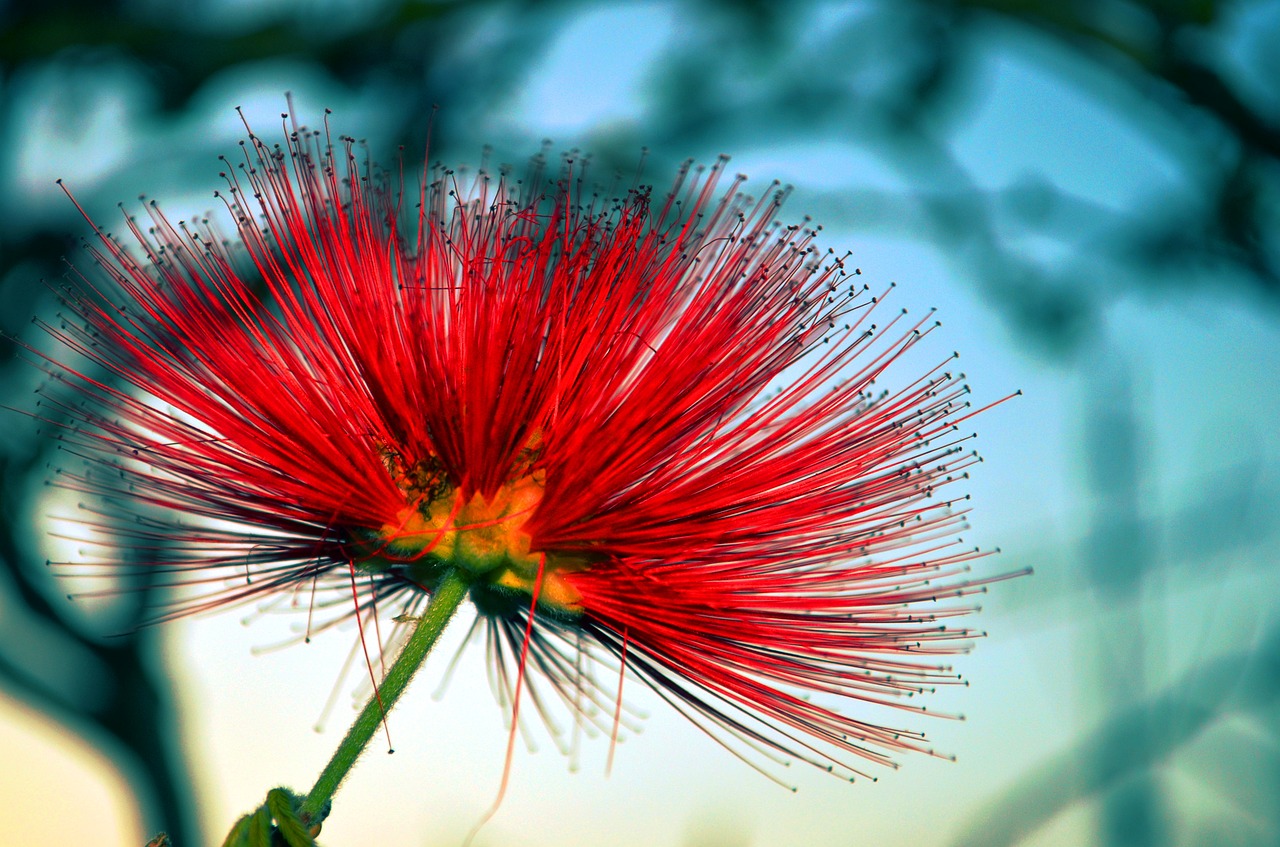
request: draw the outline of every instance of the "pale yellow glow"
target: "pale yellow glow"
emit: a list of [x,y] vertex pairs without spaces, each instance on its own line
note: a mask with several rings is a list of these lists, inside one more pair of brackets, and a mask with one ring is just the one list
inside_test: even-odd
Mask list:
[[105,756],[63,729],[59,724],[16,700],[0,694],[0,749],[4,763],[0,770],[0,813],[4,828],[0,841],[7,845],[44,845],[91,844],[97,847],[139,847],[147,840],[123,778]]

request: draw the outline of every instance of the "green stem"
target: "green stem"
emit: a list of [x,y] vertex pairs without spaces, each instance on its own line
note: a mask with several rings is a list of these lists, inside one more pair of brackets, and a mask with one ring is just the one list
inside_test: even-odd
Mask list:
[[302,804],[301,813],[304,821],[315,821],[322,817],[330,800],[377,730],[385,714],[389,713],[467,594],[469,583],[455,570],[450,570],[434,591],[425,613],[386,674],[377,691],[358,716]]

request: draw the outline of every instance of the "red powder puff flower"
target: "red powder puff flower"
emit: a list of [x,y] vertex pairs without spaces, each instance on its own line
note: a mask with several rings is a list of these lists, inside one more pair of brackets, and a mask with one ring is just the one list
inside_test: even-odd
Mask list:
[[922,733],[881,725],[887,707],[917,712],[912,696],[960,679],[937,657],[966,650],[974,633],[945,621],[973,609],[963,597],[982,590],[965,563],[983,554],[957,544],[965,515],[943,491],[977,460],[956,425],[973,414],[948,359],[892,391],[878,388],[885,371],[937,325],[883,307],[839,257],[814,246],[815,230],[775,222],[785,192],[774,186],[759,200],[720,184],[723,165],[683,169],[667,194],[644,187],[596,194],[571,157],[550,177],[539,159],[524,180],[481,173],[467,184],[436,168],[417,192],[366,163],[346,138],[335,146],[325,131],[293,131],[283,149],[251,137],[220,196],[239,234],[224,241],[210,222],[173,224],[151,204],[148,224],[127,218],[129,248],[104,233],[91,250],[103,274],[75,278],[65,296],[78,321],[47,329],[91,364],[59,370],[73,394],[45,398],[72,421],[62,438],[90,460],[84,473],[63,472],[63,484],[85,492],[120,559],[207,589],[168,608],[166,617],[274,594],[314,609],[353,603],[358,617],[420,611],[446,573],[462,574],[489,646],[497,688],[511,699],[511,662],[530,668],[530,696],[548,721],[557,698],[576,719],[616,728],[620,665],[717,740],[754,763],[793,756],[851,778],[863,760],[888,765],[895,750],[930,750]]

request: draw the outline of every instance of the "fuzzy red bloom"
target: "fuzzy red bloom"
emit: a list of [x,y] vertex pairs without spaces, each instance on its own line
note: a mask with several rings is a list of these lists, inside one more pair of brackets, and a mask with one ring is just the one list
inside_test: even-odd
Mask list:
[[[972,608],[962,597],[982,589],[965,564],[982,553],[957,544],[964,513],[941,490],[977,460],[956,425],[972,413],[949,359],[891,392],[877,388],[884,372],[936,325],[884,307],[838,256],[814,247],[815,230],[778,225],[779,188],[756,200],[720,183],[723,165],[682,171],[667,195],[638,186],[612,197],[594,193],[571,158],[549,177],[539,161],[525,180],[482,173],[466,186],[437,168],[417,196],[362,161],[349,141],[295,129],[284,148],[251,138],[221,195],[239,236],[224,242],[209,223],[174,225],[152,206],[149,225],[128,219],[132,248],[103,235],[93,253],[107,274],[73,280],[67,300],[83,322],[48,329],[93,364],[64,372],[77,397],[49,397],[74,422],[63,438],[91,460],[84,474],[63,473],[64,484],[93,493],[118,555],[209,590],[169,610],[171,615],[269,595],[299,598],[309,607],[356,602],[358,614],[417,611],[447,568],[465,571],[502,691],[534,614],[526,663],[576,717],[613,725],[618,662],[720,741],[749,758],[791,755],[850,776],[863,759],[886,764],[896,749],[928,750],[923,734],[879,725],[872,704],[912,709],[912,695],[960,679],[936,657],[967,649],[972,632],[943,622]],[[545,685],[530,690],[544,716],[552,709]],[[592,668],[603,660],[615,676],[597,680]]]

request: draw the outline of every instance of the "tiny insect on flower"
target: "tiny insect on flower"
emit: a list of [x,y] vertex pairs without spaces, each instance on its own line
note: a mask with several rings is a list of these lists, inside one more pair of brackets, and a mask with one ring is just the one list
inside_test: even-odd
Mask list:
[[969,563],[985,554],[958,541],[968,511],[950,489],[978,459],[958,425],[976,413],[950,357],[884,391],[883,376],[939,324],[889,307],[838,254],[816,247],[817,228],[777,223],[785,191],[776,184],[755,200],[717,164],[680,170],[670,191],[593,189],[582,159],[535,160],[525,178],[482,170],[469,181],[436,166],[416,189],[372,165],[350,138],[332,139],[327,123],[318,131],[287,124],[284,146],[250,136],[218,195],[238,234],[225,240],[210,221],[173,223],[150,203],[148,224],[128,216],[124,242],[102,233],[90,248],[98,270],[73,276],[63,295],[77,319],[45,327],[88,365],[48,363],[62,387],[46,394],[65,446],[88,459],[84,472],[63,471],[60,484],[88,493],[117,571],[140,548],[150,571],[206,590],[180,596],[161,618],[272,596],[331,613],[308,628],[383,615],[408,628],[446,577],[464,579],[503,699],[515,699],[511,662],[546,718],[557,699],[575,719],[616,731],[622,673],[634,676],[729,749],[763,770],[780,758],[798,758],[849,778],[903,750],[932,751],[922,732],[900,728],[890,708],[919,712],[914,696],[961,680],[943,657],[968,649],[976,633],[953,624],[991,580],[969,576]]

